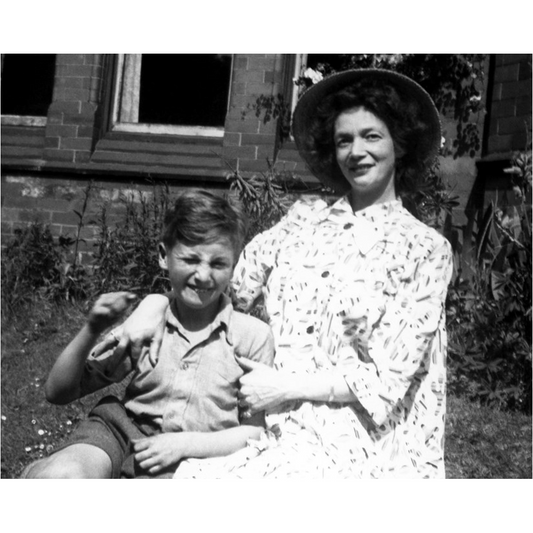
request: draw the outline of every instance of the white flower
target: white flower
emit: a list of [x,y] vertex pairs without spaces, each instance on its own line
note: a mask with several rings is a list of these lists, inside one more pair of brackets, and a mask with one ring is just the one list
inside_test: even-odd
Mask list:
[[314,84],[322,80],[324,75],[320,72],[310,68],[308,68],[303,72],[303,77],[310,79],[313,83]]
[[441,144],[440,146],[441,148],[444,147],[444,146],[446,142],[446,138],[443,136],[441,136]]

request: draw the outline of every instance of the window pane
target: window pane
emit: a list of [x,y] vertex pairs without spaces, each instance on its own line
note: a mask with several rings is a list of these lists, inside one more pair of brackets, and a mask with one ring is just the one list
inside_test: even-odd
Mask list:
[[56,54],[7,54],[3,56],[2,69],[1,108],[3,115],[42,116],[46,116],[48,108],[52,101],[56,58]]
[[223,126],[227,110],[231,65],[231,55],[183,54],[147,54],[142,56],[140,97],[139,104],[139,123],[184,125],[189,126]]

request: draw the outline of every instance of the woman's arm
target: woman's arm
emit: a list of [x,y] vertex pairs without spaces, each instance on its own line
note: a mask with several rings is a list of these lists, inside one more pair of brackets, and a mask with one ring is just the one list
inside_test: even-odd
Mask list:
[[281,370],[276,370],[263,364],[246,359],[240,358],[239,363],[247,372],[240,380],[240,405],[251,415],[261,411],[272,409],[286,402],[296,400],[302,400],[332,402],[352,402],[356,399],[346,382],[342,373],[336,370],[318,372],[311,374],[297,374]]
[[108,327],[121,317],[135,297],[134,294],[123,292],[104,294],[98,298],[90,312],[86,323],[57,359],[51,371],[45,384],[45,394],[48,401],[57,404],[65,404],[79,398],[81,390],[80,385],[86,361],[100,334]]
[[251,425],[242,425],[236,427],[214,432],[178,432],[164,433],[151,437],[134,441],[135,458],[141,468],[151,474],[155,474],[165,468],[176,464],[181,460],[187,458],[202,458],[226,456],[244,447],[249,439],[257,440],[264,431],[262,427]]
[[150,343],[150,357],[156,361],[165,329],[165,322],[166,310],[169,305],[169,297],[171,293],[167,294],[152,294],[147,296],[141,301],[139,305],[120,327],[115,329],[110,337],[105,341],[110,345],[114,344],[115,338],[119,338],[119,343],[114,352],[120,357],[129,347],[134,360],[138,358],[144,345]]
[[[391,290],[385,301],[380,302],[379,311],[368,308],[370,299],[362,295],[360,299],[347,304],[343,320],[354,335],[355,343],[340,350],[337,368],[341,370],[348,385],[359,402],[378,427],[386,422],[393,410],[404,398],[414,381],[423,381],[431,369],[434,380],[439,381],[436,387],[443,387],[445,376],[436,377],[438,373],[444,374],[444,340],[439,341],[439,335],[444,326],[446,293],[453,269],[453,256],[449,242],[442,237],[431,243],[428,250],[420,258],[403,264],[397,291]],[[352,308],[355,315],[350,316]]]

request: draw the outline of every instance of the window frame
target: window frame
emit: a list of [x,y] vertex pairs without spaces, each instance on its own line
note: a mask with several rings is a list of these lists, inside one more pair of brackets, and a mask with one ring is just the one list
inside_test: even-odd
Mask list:
[[[225,131],[225,127],[200,126],[139,123],[134,121],[138,116],[142,54],[117,54],[115,73],[112,91],[110,131],[117,132],[153,134],[164,134],[178,136],[223,138]],[[231,60],[228,99],[226,106],[226,115],[229,110],[233,73],[234,56],[232,55]]]

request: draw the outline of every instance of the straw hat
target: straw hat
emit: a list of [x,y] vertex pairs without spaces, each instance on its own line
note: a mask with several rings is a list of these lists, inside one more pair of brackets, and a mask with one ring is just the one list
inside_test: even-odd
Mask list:
[[292,131],[299,153],[313,174],[325,185],[339,192],[346,193],[349,187],[347,181],[338,167],[332,172],[318,168],[314,159],[311,154],[311,148],[308,141],[308,132],[315,118],[317,108],[324,98],[363,79],[370,79],[384,82],[395,87],[402,97],[416,104],[418,108],[419,119],[426,124],[427,130],[418,140],[416,148],[423,160],[430,161],[436,156],[441,145],[442,136],[439,113],[433,101],[427,92],[416,82],[404,75],[389,70],[379,69],[353,69],[330,75],[306,90],[299,100],[293,114]]

